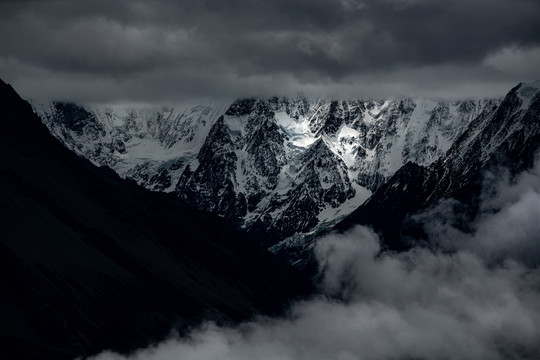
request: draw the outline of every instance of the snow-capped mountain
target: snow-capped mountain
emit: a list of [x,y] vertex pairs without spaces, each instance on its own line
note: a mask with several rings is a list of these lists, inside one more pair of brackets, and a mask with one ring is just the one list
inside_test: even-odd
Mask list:
[[35,110],[52,133],[68,147],[96,164],[109,166],[123,177],[131,178],[149,189],[168,192],[175,191],[179,197],[198,208],[224,217],[237,226],[258,235],[259,240],[269,246],[286,237],[299,233],[308,233],[317,228],[330,226],[350,213],[359,206],[403,165],[410,161],[426,167],[444,155],[475,117],[493,114],[500,100],[435,101],[424,99],[410,99],[375,101],[351,100],[344,101],[314,100],[299,98],[243,99],[229,105],[153,109],[114,109],[90,107],[63,103],[33,104]]
[[226,109],[225,105],[164,107],[154,109],[142,108],[110,108],[86,107],[70,103],[55,102],[44,104],[32,103],[34,110],[41,118],[52,134],[77,154],[90,160],[96,165],[110,167],[123,177],[132,179],[151,190],[172,192],[185,165],[196,157],[209,131],[216,120]]
[[398,250],[408,247],[407,238],[410,234],[415,240],[422,236],[422,223],[417,226],[414,215],[422,211],[435,206],[443,199],[451,199],[459,214],[459,222],[453,225],[459,228],[465,224],[472,224],[481,213],[479,207],[481,203],[482,191],[486,191],[486,173],[496,174],[501,171],[505,171],[505,176],[513,177],[532,167],[540,150],[540,81],[519,84],[509,92],[494,112],[484,112],[471,122],[466,130],[454,143],[445,155],[427,167],[412,163],[408,163],[396,172],[392,178],[377,190],[373,196],[344,220],[336,225],[338,229],[345,229],[355,224],[368,224],[381,232],[387,245]]

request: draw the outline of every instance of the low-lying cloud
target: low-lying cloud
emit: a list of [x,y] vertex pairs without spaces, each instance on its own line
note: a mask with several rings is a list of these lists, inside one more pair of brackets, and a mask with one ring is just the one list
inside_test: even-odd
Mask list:
[[442,202],[435,208],[416,217],[424,226],[432,243],[437,243],[445,249],[454,251],[461,250],[471,251],[488,263],[498,262],[511,259],[534,266],[540,265],[540,161],[537,160],[535,166],[530,170],[521,174],[517,177],[513,177],[504,169],[485,176],[483,198],[480,208],[481,213],[478,219],[473,233],[465,233],[449,225],[453,221],[447,221],[458,217],[454,200],[447,200]]
[[[321,289],[325,295],[293,305],[288,317],[283,319],[262,318],[233,327],[220,327],[208,322],[185,338],[174,337],[154,347],[136,352],[128,359],[316,359],[540,359],[540,270],[537,265],[540,257],[536,249],[540,247],[539,227],[540,211],[540,165],[534,169],[513,180],[498,181],[482,205],[483,213],[470,234],[465,234],[441,222],[426,223],[426,227],[433,241],[438,242],[437,250],[417,247],[403,253],[380,252],[380,238],[370,229],[359,226],[344,234],[333,233],[318,241],[315,252],[321,271]],[[108,352],[97,355],[96,360],[119,360],[127,357]]]

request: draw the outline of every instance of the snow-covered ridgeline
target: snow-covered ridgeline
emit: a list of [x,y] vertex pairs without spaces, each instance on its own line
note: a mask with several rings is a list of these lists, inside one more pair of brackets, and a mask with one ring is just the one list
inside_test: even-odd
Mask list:
[[156,109],[130,109],[85,107],[66,103],[33,104],[34,108],[54,135],[75,152],[99,165],[109,166],[122,176],[131,178],[149,189],[163,191],[176,191],[180,197],[199,208],[222,215],[237,225],[254,232],[270,234],[268,244],[299,232],[308,232],[333,223],[363,203],[371,193],[408,160],[426,166],[441,157],[472,120],[483,112],[493,112],[499,100],[438,101],[419,99],[373,101],[351,100],[346,101],[310,100],[304,98],[241,99],[228,106],[167,107]]
[[67,103],[51,103],[43,104],[32,102],[34,110],[53,134],[69,148],[99,166],[109,166],[121,176],[132,178],[140,184],[154,190],[171,192],[186,164],[196,157],[209,131],[219,116],[227,109],[226,105],[159,107],[161,108],[105,108],[84,106]]

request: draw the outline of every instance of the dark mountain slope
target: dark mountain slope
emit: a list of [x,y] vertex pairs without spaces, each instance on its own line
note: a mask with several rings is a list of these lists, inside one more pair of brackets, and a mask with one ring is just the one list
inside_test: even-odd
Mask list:
[[406,240],[411,238],[417,240],[423,237],[421,224],[416,224],[411,216],[436,205],[441,200],[447,198],[457,199],[456,205],[462,217],[462,223],[456,225],[467,231],[467,224],[472,222],[478,214],[478,208],[486,171],[496,172],[503,168],[515,175],[533,166],[535,158],[540,148],[540,81],[518,85],[510,91],[494,113],[489,112],[480,114],[450,148],[446,155],[427,168],[409,162],[395,173],[393,177],[374,193],[370,199],[341,222],[336,225],[335,229],[344,230],[356,224],[365,224],[371,226],[382,234],[385,243],[390,249],[401,250],[411,245]]
[[173,325],[183,329],[198,322],[202,317],[225,321],[246,319],[257,313],[275,314],[280,312],[291,298],[308,293],[311,287],[294,270],[248,241],[218,218],[200,213],[171,195],[147,191],[133,183],[122,180],[110,170],[95,167],[88,161],[78,157],[52,137],[28,104],[20,98],[10,86],[0,81],[0,269],[0,355],[7,358],[35,358],[59,359],[94,353],[106,348],[127,351],[167,335]]

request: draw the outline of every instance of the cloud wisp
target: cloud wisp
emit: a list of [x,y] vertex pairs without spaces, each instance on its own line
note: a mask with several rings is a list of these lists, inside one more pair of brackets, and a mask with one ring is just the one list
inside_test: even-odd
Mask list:
[[537,359],[540,355],[540,274],[539,264],[524,256],[522,251],[513,251],[517,241],[528,249],[540,247],[537,229],[540,209],[540,165],[511,181],[498,181],[491,197],[485,199],[483,208],[485,212],[476,225],[473,233],[465,235],[447,225],[425,223],[433,239],[440,243],[436,250],[421,247],[399,254],[380,252],[380,239],[372,230],[359,226],[344,234],[331,234],[318,241],[315,251],[321,270],[321,290],[327,295],[295,304],[286,319],[259,318],[236,327],[219,327],[210,323],[205,324],[185,338],[172,337],[164,342],[126,357],[108,352],[98,355],[94,360],[147,359],[344,359]]

